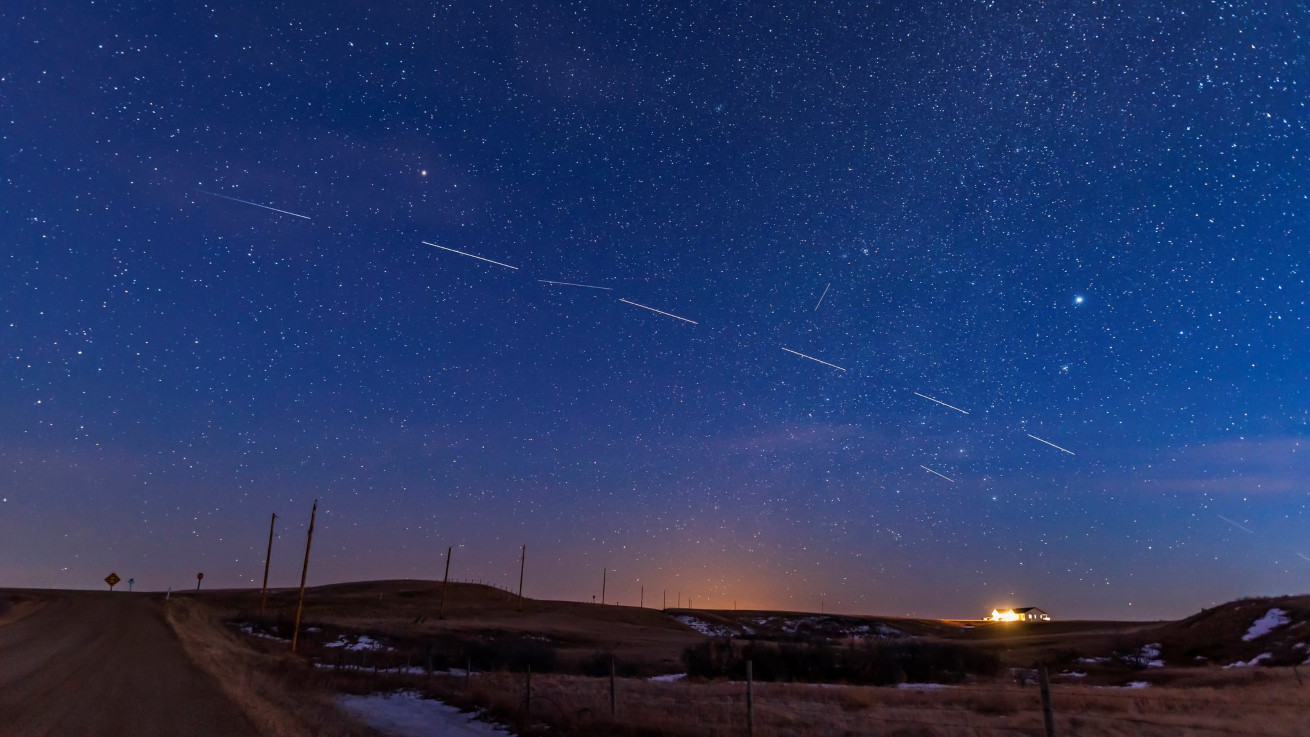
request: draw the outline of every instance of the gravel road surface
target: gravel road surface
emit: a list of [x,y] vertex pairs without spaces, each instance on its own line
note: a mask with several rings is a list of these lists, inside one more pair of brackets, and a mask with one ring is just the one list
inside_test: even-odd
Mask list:
[[120,592],[82,592],[60,595],[30,615],[0,627],[0,735],[113,737],[132,736],[246,737],[259,734],[212,679],[188,661],[176,636],[163,618],[163,603],[153,596]]

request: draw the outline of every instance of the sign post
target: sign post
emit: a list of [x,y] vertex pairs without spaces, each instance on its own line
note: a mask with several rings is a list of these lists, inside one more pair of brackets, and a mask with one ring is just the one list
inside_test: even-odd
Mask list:
[[134,584],[134,578],[128,578],[129,588],[130,593]]
[[115,572],[111,572],[104,580],[108,584],[111,591],[112,591],[114,586],[122,580]]
[[204,576],[203,572],[197,573],[197,581],[196,592],[200,591],[201,582]]

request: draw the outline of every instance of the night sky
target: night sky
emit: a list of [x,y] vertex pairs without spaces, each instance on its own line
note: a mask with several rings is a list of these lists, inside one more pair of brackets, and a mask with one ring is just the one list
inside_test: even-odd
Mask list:
[[111,570],[145,588],[259,585],[270,513],[280,514],[271,583],[295,585],[312,501],[321,499],[309,583],[397,577],[440,578],[446,546],[455,545],[451,577],[516,583],[520,545],[527,544],[527,596],[590,600],[608,567],[608,601],[683,604],[971,617],[1001,605],[1038,605],[1057,618],[1174,618],[1240,596],[1310,591],[1310,321],[1305,270],[1310,266],[1310,8],[1296,2],[605,3],[589,3],[246,3],[5,3],[0,18],[0,584],[96,589]]

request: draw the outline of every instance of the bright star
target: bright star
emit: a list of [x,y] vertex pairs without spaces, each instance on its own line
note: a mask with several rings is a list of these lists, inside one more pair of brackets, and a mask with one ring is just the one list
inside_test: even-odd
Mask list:
[[1084,302],[1085,298],[1081,295],[1076,295],[1073,300],[1075,305],[1080,305]]

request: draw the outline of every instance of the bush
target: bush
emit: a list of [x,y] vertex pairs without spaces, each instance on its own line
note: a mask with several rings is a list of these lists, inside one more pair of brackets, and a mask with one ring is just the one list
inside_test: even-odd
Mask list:
[[541,673],[554,672],[556,665],[557,653],[554,645],[550,642],[528,637],[511,637],[497,640],[473,640],[463,643],[462,656],[456,662],[464,662],[471,659],[473,666],[476,670],[507,670],[522,671],[530,667],[534,672]]
[[616,676],[626,678],[636,677],[639,671],[633,664],[624,662],[620,659],[616,658],[613,652],[608,650],[599,650],[578,663],[578,670],[581,675],[596,677],[609,677],[611,670],[611,662],[613,662]]
[[872,685],[892,685],[905,682],[960,682],[971,676],[994,676],[1000,672],[1000,661],[997,655],[956,644],[916,642],[872,643],[838,649],[825,640],[796,643],[750,642],[738,651],[731,640],[709,640],[685,649],[683,659],[689,675],[707,678],[725,677],[736,679],[744,679],[746,661],[752,661],[753,678],[763,681],[839,682]]

